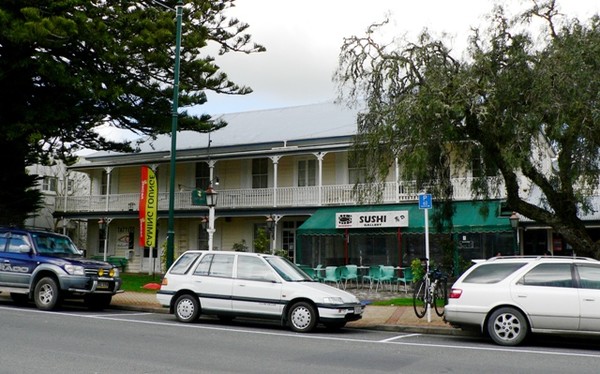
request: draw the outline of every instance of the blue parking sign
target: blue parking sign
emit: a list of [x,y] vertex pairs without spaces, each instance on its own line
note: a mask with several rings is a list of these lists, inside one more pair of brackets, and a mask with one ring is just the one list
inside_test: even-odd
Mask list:
[[430,194],[420,194],[419,196],[418,194],[419,200],[419,208],[422,209],[431,209],[432,207],[432,195]]

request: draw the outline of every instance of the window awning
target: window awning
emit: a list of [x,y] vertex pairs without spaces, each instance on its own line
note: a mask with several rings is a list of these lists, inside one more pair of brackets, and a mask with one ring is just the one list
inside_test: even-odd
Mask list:
[[[400,232],[414,234],[424,233],[424,211],[415,204],[374,205],[366,206],[355,206],[324,208],[318,210],[297,229],[297,235],[312,235],[335,236],[344,235],[346,229],[336,228],[336,213],[389,211],[404,210],[408,211],[409,227],[401,227]],[[452,233],[465,233],[508,232],[513,231],[510,222],[509,217],[499,216],[501,201],[481,201],[453,202],[454,213]],[[368,234],[372,235],[396,233],[398,228],[349,228],[350,235]],[[432,223],[432,217],[436,209],[435,203],[433,207],[429,212],[429,233],[437,233]]]

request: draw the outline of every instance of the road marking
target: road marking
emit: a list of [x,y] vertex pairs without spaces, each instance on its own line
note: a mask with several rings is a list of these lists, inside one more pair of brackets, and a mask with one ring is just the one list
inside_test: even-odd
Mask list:
[[386,339],[381,340],[378,342],[383,342],[383,343],[387,342],[391,342],[395,340],[401,339],[418,336],[420,336],[423,334],[405,334],[407,335],[396,336]]
[[[463,346],[446,344],[426,343],[415,343],[403,341],[394,341],[389,339],[381,340],[355,339],[345,337],[321,336],[291,332],[287,333],[264,331],[256,331],[244,329],[209,326],[196,324],[172,322],[156,322],[114,317],[103,315],[90,315],[66,312],[46,311],[31,309],[8,307],[4,307],[0,306],[0,310],[5,310],[17,312],[37,313],[75,317],[97,319],[111,321],[142,324],[177,328],[194,329],[216,331],[241,333],[272,336],[319,340],[381,344],[390,344],[402,346],[445,348],[459,350],[471,350],[495,352],[508,352],[518,354],[533,354],[551,356],[580,357],[591,358],[600,358],[600,353],[596,354],[560,352],[553,351],[511,348],[497,347]],[[126,317],[133,314],[122,314]],[[155,313],[147,313],[154,315]],[[408,337],[408,335],[401,337]]]

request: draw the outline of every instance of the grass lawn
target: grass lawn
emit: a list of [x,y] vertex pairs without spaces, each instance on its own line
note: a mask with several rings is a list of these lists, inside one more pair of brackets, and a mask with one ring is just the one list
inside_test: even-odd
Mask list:
[[144,285],[150,283],[156,283],[160,284],[162,280],[162,274],[157,274],[151,275],[140,273],[121,273],[120,276],[123,282],[121,288],[125,291],[139,292],[152,293],[156,293],[156,290],[150,290],[142,288]]
[[413,306],[413,302],[412,298],[392,298],[394,299],[384,300],[380,300],[374,301],[369,305],[382,306]]

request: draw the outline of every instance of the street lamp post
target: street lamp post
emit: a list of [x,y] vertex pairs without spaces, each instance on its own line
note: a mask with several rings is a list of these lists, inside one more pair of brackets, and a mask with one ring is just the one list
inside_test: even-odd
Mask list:
[[103,243],[103,259],[106,263],[107,259],[108,239],[108,226],[113,218],[100,218],[99,222],[98,220],[99,229],[102,235]]
[[514,254],[516,255],[520,254],[519,235],[518,229],[519,221],[519,217],[518,213],[514,212],[513,212],[509,218],[512,227],[515,233],[514,238]]
[[273,238],[274,240],[274,233],[276,222],[276,221],[273,216],[274,215],[270,215],[266,220],[267,231],[269,235],[270,243],[271,254],[274,254],[275,244]]
[[215,218],[215,208],[217,204],[218,197],[218,193],[213,189],[212,185],[209,185],[205,193],[206,197],[206,203],[209,208],[208,227],[207,231],[208,235],[208,250],[211,251],[213,250],[213,237],[215,230],[214,224]]
[[170,161],[169,200],[168,218],[167,239],[166,266],[167,270],[172,265],[174,258],[174,212],[175,190],[176,149],[176,139],[178,120],[178,107],[179,85],[180,56],[181,42],[182,17],[183,7],[183,0],[179,0],[176,7],[176,43],[175,54],[174,77],[173,91],[172,112],[171,144]]

